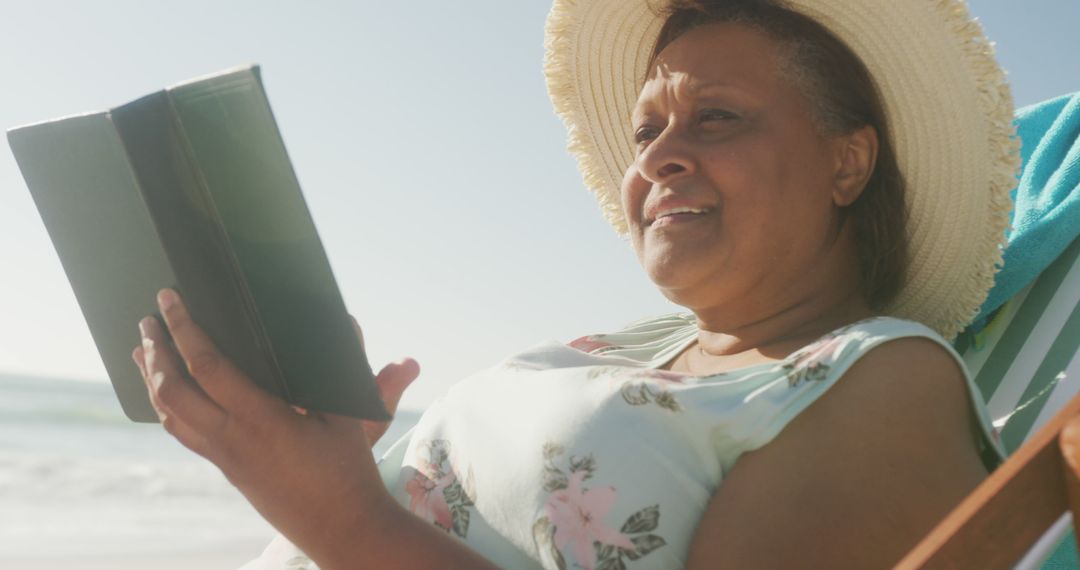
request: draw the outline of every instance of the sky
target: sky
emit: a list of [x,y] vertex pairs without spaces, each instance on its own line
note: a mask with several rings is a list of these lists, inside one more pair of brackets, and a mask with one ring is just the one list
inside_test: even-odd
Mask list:
[[[422,373],[401,404],[422,409],[458,379],[538,342],[612,330],[644,316],[677,310],[655,290],[640,269],[628,245],[606,225],[565,149],[565,129],[551,110],[542,78],[543,26],[549,3],[539,0],[501,0],[378,2],[249,0],[164,2],[154,0],[0,1],[5,13],[0,45],[0,127],[7,128],[71,114],[109,108],[182,80],[245,63],[260,63],[270,101],[347,306],[363,325],[369,357],[375,367],[408,354],[420,361]],[[68,282],[5,140],[0,159],[0,372],[106,382],[106,375]],[[1080,89],[1080,0],[972,0],[969,4],[993,41],[1021,106]]]

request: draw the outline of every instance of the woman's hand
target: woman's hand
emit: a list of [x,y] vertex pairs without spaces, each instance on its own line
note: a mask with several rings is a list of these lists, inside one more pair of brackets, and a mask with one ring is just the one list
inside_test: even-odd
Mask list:
[[[151,401],[165,429],[184,445],[214,463],[266,519],[310,555],[334,551],[368,527],[384,524],[379,514],[397,508],[378,475],[368,444],[386,431],[386,423],[364,421],[328,413],[298,413],[285,402],[261,390],[221,352],[192,320],[176,292],[166,289],[157,296],[160,308],[176,349],[172,348],[159,322],[150,316],[139,323],[144,343],[132,353],[148,387]],[[383,369],[378,378],[380,391],[392,412],[406,386],[416,377],[419,368],[414,361],[406,360]],[[195,382],[184,379],[185,367]]]
[[[411,358],[405,358],[396,362],[386,365],[378,374],[375,379],[382,399],[387,410],[392,416],[396,414],[396,410],[404,390],[419,376],[419,364]],[[390,422],[384,422],[363,420],[362,425],[368,440],[373,447],[378,442],[388,429]],[[362,330],[354,317],[352,321],[359,341],[363,347],[363,337]]]

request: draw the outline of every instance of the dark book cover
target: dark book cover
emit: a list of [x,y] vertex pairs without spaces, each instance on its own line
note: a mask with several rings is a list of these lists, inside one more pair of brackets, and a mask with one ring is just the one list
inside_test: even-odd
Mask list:
[[136,324],[141,317],[156,312],[155,291],[174,286],[184,298],[195,320],[233,361],[266,390],[301,408],[370,419],[388,419],[365,354],[358,342],[272,114],[257,66],[224,72],[177,85],[105,112],[60,119],[8,131],[10,145],[60,258],[125,413],[134,421],[157,421],[141,379],[129,356],[139,340]]

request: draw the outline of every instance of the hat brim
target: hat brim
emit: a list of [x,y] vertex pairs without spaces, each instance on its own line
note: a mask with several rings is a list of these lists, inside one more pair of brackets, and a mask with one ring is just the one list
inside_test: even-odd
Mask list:
[[[888,314],[919,321],[951,339],[973,319],[993,283],[993,275],[1001,262],[1019,163],[1019,143],[1012,124],[1013,102],[1005,76],[994,57],[992,46],[961,0],[789,0],[783,5],[816,20],[847,45],[866,64],[882,99],[899,167],[904,176],[909,219],[907,227],[910,260],[906,281]],[[663,21],[649,0],[555,0],[547,21],[545,70],[549,93],[556,110],[569,128],[569,150],[576,156],[587,187],[595,193],[605,216],[620,234],[628,232],[619,197],[620,180],[635,155],[630,116],[647,71],[646,66]]]

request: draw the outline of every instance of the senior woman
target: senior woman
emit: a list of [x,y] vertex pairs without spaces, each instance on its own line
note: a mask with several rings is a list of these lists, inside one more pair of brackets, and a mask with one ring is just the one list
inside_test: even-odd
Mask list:
[[[585,178],[617,230],[627,233],[646,272],[667,297],[692,312],[639,321],[615,333],[535,346],[459,383],[377,465],[365,450],[386,427],[324,414],[299,413],[264,393],[217,352],[171,290],[158,296],[176,353],[153,318],[140,323],[146,342],[134,352],[166,430],[217,465],[282,535],[251,568],[463,567],[557,568],[884,567],[893,564],[986,475],[1002,456],[975,388],[947,341],[979,309],[999,258],[1017,160],[1009,94],[987,43],[958,0],[696,0],[654,5],[644,0],[556,0],[547,27],[549,87],[558,112],[566,119]],[[407,359],[384,369],[377,378],[390,407],[419,372]],[[186,365],[201,391],[181,381]]]

